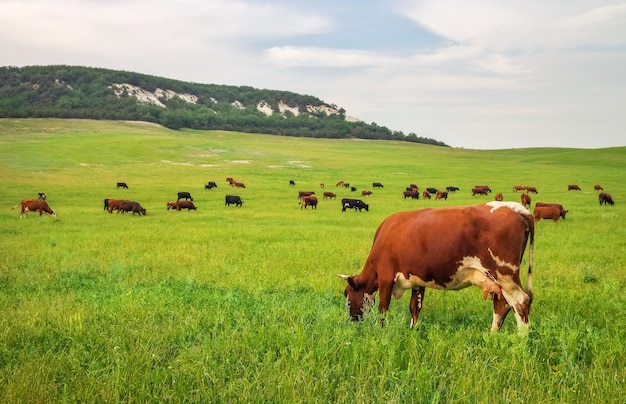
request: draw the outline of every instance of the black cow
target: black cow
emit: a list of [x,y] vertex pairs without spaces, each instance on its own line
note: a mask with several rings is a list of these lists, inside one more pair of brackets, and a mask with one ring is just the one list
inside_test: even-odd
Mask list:
[[121,188],[128,189],[128,187],[126,183],[124,182],[117,182],[117,188]]
[[295,181],[293,180],[289,180],[289,185],[294,186],[295,186]]
[[447,186],[446,189],[448,192],[455,192],[461,190],[457,187],[453,186]]
[[239,196],[226,195],[225,198],[225,206],[229,206],[232,204],[234,204],[241,207],[243,202]]
[[352,186],[351,189],[352,192],[354,192],[358,189],[356,187]]
[[217,184],[213,181],[209,181],[205,186],[205,190],[209,190],[213,188],[217,188]]
[[432,194],[436,194],[438,190],[436,188],[428,187],[430,188],[426,188],[427,191]]
[[342,200],[342,212],[345,212],[347,208],[356,209],[360,210],[364,209],[369,212],[369,205],[358,199],[351,199],[345,198],[343,199]]
[[134,215],[136,213],[140,215],[146,215],[146,209],[141,207],[141,206],[138,202],[130,201],[121,201],[118,206],[118,210],[123,213],[130,212]]
[[177,201],[181,199],[189,200],[193,201],[193,199],[189,192],[178,192],[177,197],[178,195]]
[[379,182],[373,182],[372,185],[373,188],[384,188],[383,184]]

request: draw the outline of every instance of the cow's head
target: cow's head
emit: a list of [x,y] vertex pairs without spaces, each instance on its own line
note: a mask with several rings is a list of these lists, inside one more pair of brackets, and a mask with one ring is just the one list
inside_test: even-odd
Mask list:
[[368,311],[374,305],[375,299],[375,291],[371,292],[366,291],[368,285],[359,283],[358,276],[337,275],[348,282],[347,283],[344,293],[346,300],[347,309],[351,319],[354,321],[362,320],[364,313]]
[[569,211],[567,210],[561,210],[560,215],[564,220],[566,216],[566,215]]

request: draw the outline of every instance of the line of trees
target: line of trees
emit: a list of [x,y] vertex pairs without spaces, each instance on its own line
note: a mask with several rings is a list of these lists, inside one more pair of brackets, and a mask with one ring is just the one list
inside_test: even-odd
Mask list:
[[[304,137],[396,140],[445,146],[445,143],[411,133],[408,135],[371,123],[345,121],[345,110],[336,108],[337,114],[307,111],[307,105],[318,106],[329,106],[316,97],[284,91],[261,89],[245,86],[233,86],[193,83],[130,72],[87,67],[61,66],[0,67],[0,118],[66,118],[112,120],[135,120],[156,123],[175,130],[186,128],[205,130],[222,130]],[[197,97],[196,103],[190,103],[178,97],[158,99],[165,107],[143,102],[128,93],[115,94],[112,84],[129,84],[153,93],[158,89],[170,90],[178,94],[191,94]],[[282,103],[299,110],[297,115],[287,111],[283,113],[274,112],[270,117],[256,108],[258,102],[266,102],[275,111],[279,111],[278,105]],[[238,101],[244,108],[232,106]]]

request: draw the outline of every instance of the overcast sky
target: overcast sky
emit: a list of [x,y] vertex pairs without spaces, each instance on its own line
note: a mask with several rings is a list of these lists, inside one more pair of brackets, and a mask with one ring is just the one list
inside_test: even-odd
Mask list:
[[451,146],[475,149],[493,149],[527,147],[561,147],[596,148],[626,145],[626,1],[564,0],[310,0],[0,0],[0,66],[17,66],[63,64],[124,70],[192,82],[250,86],[312,95],[346,110],[348,115],[392,129],[440,140]]

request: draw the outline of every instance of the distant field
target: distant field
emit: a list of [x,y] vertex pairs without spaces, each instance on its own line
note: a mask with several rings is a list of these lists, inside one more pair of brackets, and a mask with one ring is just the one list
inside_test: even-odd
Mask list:
[[[281,402],[505,402],[568,403],[625,401],[626,279],[626,147],[606,149],[518,149],[487,151],[445,148],[399,142],[311,139],[210,131],[170,131],[155,125],[131,122],[0,119],[0,402],[112,401]],[[383,328],[374,313],[357,325],[347,320],[342,280],[334,275],[360,273],[378,224],[391,213],[408,209],[485,203],[494,197],[471,196],[471,186],[486,184],[509,200],[520,201],[512,185],[527,184],[539,189],[532,202],[559,202],[569,210],[566,220],[556,223],[541,221],[536,228],[534,291],[529,336],[518,336],[513,315],[509,315],[501,333],[490,334],[491,304],[476,287],[457,292],[427,291],[418,328],[409,330],[408,294],[392,304]],[[402,199],[402,191],[412,182],[423,188],[460,187],[447,201]],[[22,220],[13,206],[44,191],[57,217],[28,214]],[[147,211],[146,217],[104,212],[104,198],[125,198],[140,202]],[[374,194],[362,200],[370,204],[370,212],[341,212],[341,197],[358,197],[365,188]],[[190,191],[198,211],[167,211],[166,204],[180,191]],[[315,191],[320,200],[317,210],[301,210],[296,196],[299,190]],[[595,183],[613,195],[615,206],[599,206]],[[242,196],[243,207],[223,206],[226,194]],[[245,190],[228,187],[226,176],[246,184]],[[322,200],[322,191],[336,192],[337,200]],[[357,191],[334,186],[340,180],[351,183]],[[567,184],[578,184],[583,191],[567,191]],[[216,181],[217,189],[204,190],[207,181]],[[117,181],[125,181],[130,189],[116,189]],[[384,183],[383,189],[371,189],[374,181]],[[442,234],[447,229],[425,229]]]

